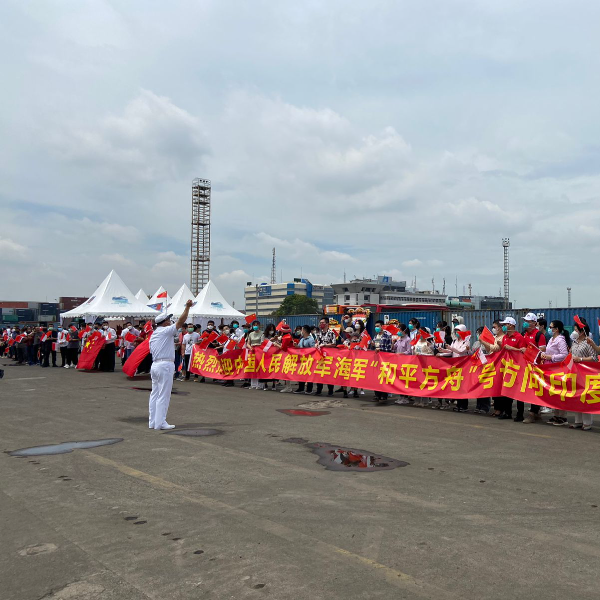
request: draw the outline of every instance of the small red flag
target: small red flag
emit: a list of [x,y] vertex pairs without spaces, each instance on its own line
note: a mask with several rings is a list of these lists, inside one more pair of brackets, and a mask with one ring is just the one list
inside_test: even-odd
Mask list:
[[223,334],[219,336],[218,336],[216,340],[220,345],[222,345],[226,343],[229,339],[227,335]]
[[488,361],[486,356],[481,347],[471,356],[471,360],[477,364],[482,365],[487,363]]
[[245,321],[247,324],[251,324],[254,321],[256,320],[256,314],[250,314],[252,315],[248,315],[245,317]]
[[77,332],[77,327],[73,325],[70,328],[71,331],[76,332]]
[[583,331],[585,328],[585,327],[578,315],[575,315],[574,317],[574,321]]
[[421,339],[425,340],[429,339],[433,337],[434,336],[425,329],[420,329],[419,332]]
[[495,339],[493,334],[486,326],[483,330],[479,337],[480,341],[482,341],[490,345],[494,344],[495,343]]
[[18,335],[18,337],[17,335],[14,341],[17,343],[20,343],[23,339],[26,336],[22,335]]
[[138,367],[150,351],[149,346],[151,335],[150,335],[141,343],[137,346],[126,361],[122,369],[123,372],[129,377],[134,377]]
[[277,348],[273,343],[271,340],[265,339],[267,340],[264,340],[260,347],[265,353],[273,352],[277,350]]
[[79,339],[82,339],[84,335],[90,331],[91,330],[91,326],[88,324],[85,329],[79,331],[78,335]]
[[365,329],[361,335],[360,340],[358,344],[360,348],[366,349],[371,341],[371,337]]
[[439,344],[445,344],[445,336],[444,332],[439,331],[435,331],[434,334],[435,342]]
[[276,327],[276,331],[280,331],[287,325],[285,321],[281,321]]
[[167,291],[165,291],[157,295],[156,299],[163,298],[167,298],[168,294],[167,295]]
[[200,349],[207,349],[210,343],[218,337],[217,332],[216,334],[213,330],[208,336],[204,337],[203,338],[197,345],[198,345]]
[[130,332],[127,332],[124,338],[126,342],[134,343],[137,338],[138,337],[134,334]]
[[524,355],[525,360],[532,363],[536,363],[538,360],[541,351],[538,347],[531,343],[529,343],[525,352]]
[[468,331],[465,331],[455,330],[458,335],[463,341],[467,339],[470,335],[471,337],[471,332],[467,330]]
[[391,324],[387,324],[389,325],[384,325],[383,329],[387,331],[392,335],[397,335],[399,331],[399,327],[396,326]]
[[144,326],[143,331],[144,333],[148,334],[152,332],[153,330],[152,323],[151,321],[147,321]]

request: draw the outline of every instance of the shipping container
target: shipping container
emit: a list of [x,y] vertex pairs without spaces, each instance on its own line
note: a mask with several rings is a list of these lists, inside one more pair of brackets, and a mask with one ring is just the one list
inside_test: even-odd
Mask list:
[[2,314],[0,318],[3,323],[17,323],[19,319],[18,320],[18,316],[14,315],[6,315]]
[[426,327],[435,332],[437,321],[446,320],[446,311],[442,310],[418,310],[412,309],[394,312],[378,313],[371,315],[367,324],[367,328],[370,335],[374,335],[374,324],[376,320],[381,320],[385,322],[386,318],[390,320],[395,319],[400,323],[408,325],[409,319],[418,319],[422,327]]
[[4,302],[0,302],[0,308],[28,308],[28,303],[26,302],[12,301],[2,301]]
[[265,325],[272,323],[276,325],[284,319],[293,331],[296,327],[306,325],[317,326],[322,315],[288,315],[281,317],[276,317],[270,316],[258,318],[264,330]]

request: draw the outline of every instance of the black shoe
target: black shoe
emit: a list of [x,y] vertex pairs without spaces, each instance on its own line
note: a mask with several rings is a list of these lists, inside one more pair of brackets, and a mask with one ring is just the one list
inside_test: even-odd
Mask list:
[[223,383],[224,387],[234,387],[234,383],[231,381],[227,381],[229,382]]
[[314,396],[320,396],[322,395],[321,392],[316,392],[315,391]]
[[329,392],[327,395],[328,397],[332,397],[334,394],[333,392]]
[[250,386],[250,384],[249,383],[245,383],[240,387],[245,388],[249,388]]
[[354,392],[353,394],[353,398],[358,398],[359,396],[358,392]]
[[344,391],[341,387],[336,390],[335,390],[334,394],[335,393],[343,392]]
[[205,383],[205,377],[203,377],[199,380],[201,383]]
[[343,396],[344,398],[348,398],[348,395],[347,391],[343,391]]
[[295,390],[291,393],[296,394],[304,394],[304,390]]
[[523,415],[518,415],[514,418],[514,422],[523,422],[524,418]]
[[496,417],[500,420],[508,420],[512,419],[512,415],[504,414],[502,414],[498,417]]

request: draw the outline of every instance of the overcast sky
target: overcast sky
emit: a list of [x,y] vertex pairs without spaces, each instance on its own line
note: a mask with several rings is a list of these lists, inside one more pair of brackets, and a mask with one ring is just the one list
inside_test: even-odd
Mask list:
[[566,286],[573,287],[573,304],[599,306],[600,82],[600,4],[587,1],[404,1],[400,0],[206,1],[5,0],[0,8],[0,299],[51,300],[63,295],[89,295],[113,267],[135,293],[142,286],[150,295],[162,284],[172,293],[189,279],[191,180],[199,176],[213,182],[211,277],[229,300],[242,308],[244,283],[269,279],[273,245],[285,282],[302,274],[313,282],[327,284],[348,278],[386,274],[430,290],[432,277],[440,290],[445,276],[447,293],[472,283],[474,293],[496,295],[502,285],[502,236],[511,239],[511,297],[519,306],[546,307],[549,299],[566,307]]

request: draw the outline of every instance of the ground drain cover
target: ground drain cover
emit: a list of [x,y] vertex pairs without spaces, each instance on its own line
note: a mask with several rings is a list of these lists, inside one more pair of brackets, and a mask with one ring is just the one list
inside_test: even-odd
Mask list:
[[165,435],[175,435],[195,437],[200,437],[218,435],[224,434],[222,430],[215,429],[201,428],[197,428],[195,429],[176,429],[165,431]]
[[297,409],[275,409],[279,412],[285,414],[289,416],[297,416],[314,417],[331,414],[330,411],[303,410]]
[[21,457],[49,455],[54,455],[58,454],[69,453],[76,449],[84,449],[93,448],[101,446],[115,444],[123,441],[123,438],[109,438],[109,439],[82,441],[74,441],[64,442],[59,444],[30,447],[7,452],[10,456]]

